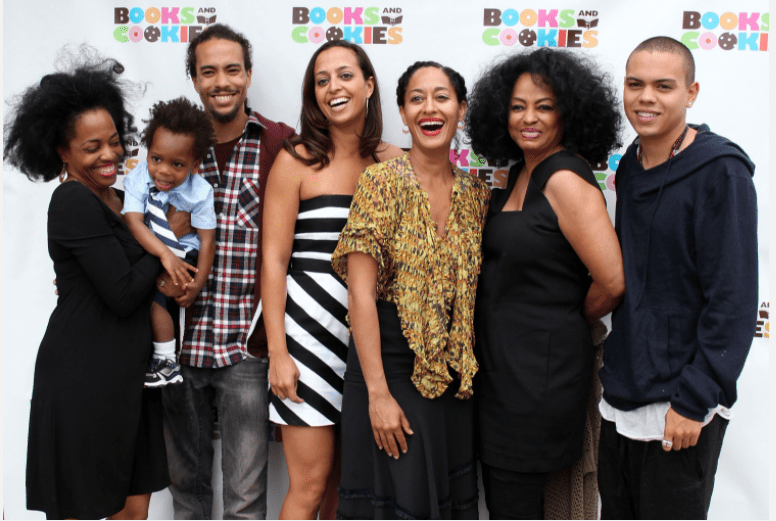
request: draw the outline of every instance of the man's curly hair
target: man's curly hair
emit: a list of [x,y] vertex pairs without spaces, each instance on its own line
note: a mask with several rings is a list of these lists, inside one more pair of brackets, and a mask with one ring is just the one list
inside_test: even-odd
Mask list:
[[4,159],[17,168],[31,180],[50,181],[58,176],[63,166],[57,149],[67,148],[74,135],[76,121],[83,113],[100,108],[105,109],[111,116],[125,151],[127,137],[135,132],[132,115],[125,109],[126,97],[136,95],[139,86],[117,78],[125,69],[118,61],[102,58],[94,48],[81,46],[74,51],[66,48],[61,51],[58,61],[64,71],[47,75],[11,102],[12,109],[4,125]]
[[535,81],[548,85],[556,98],[556,105],[563,128],[562,146],[571,152],[581,155],[587,162],[604,162],[611,151],[621,146],[619,137],[622,121],[615,90],[608,75],[597,72],[597,67],[585,56],[567,51],[548,48],[540,48],[530,52],[513,55],[496,64],[479,79],[470,95],[466,117],[466,131],[471,141],[472,150],[477,154],[496,164],[504,164],[511,160],[522,160],[523,152],[509,135],[508,124],[513,88],[518,78],[525,73],[530,73]]
[[205,112],[185,97],[182,96],[167,102],[156,102],[150,111],[151,116],[149,120],[144,120],[147,125],[141,136],[141,143],[149,150],[156,130],[161,127],[166,129],[174,134],[190,135],[194,137],[194,142],[192,151],[194,159],[202,159],[216,140],[211,120]]

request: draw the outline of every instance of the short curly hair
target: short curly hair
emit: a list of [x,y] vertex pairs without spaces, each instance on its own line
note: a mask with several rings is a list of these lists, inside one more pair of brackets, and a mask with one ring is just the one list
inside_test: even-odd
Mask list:
[[150,110],[150,119],[144,121],[147,125],[141,136],[141,143],[149,150],[156,130],[161,127],[175,134],[193,135],[194,139],[192,152],[195,159],[202,159],[207,153],[210,148],[216,141],[212,124],[208,115],[185,97],[181,96],[168,102],[157,102]]
[[252,47],[249,41],[243,34],[236,31],[224,24],[217,23],[208,27],[205,31],[199,33],[189,44],[187,48],[186,59],[186,67],[188,76],[193,79],[197,77],[196,58],[196,49],[198,45],[212,39],[219,39],[231,41],[239,44],[242,48],[244,65],[245,71],[252,71],[252,65],[251,57],[252,51]]
[[540,48],[532,51],[513,55],[496,64],[478,80],[469,99],[465,127],[475,153],[496,164],[502,165],[511,160],[522,160],[523,152],[511,137],[508,131],[511,98],[515,83],[522,74],[531,73],[535,81],[544,83],[550,87],[556,99],[556,104],[563,128],[562,146],[571,152],[578,154],[590,163],[604,162],[611,151],[621,146],[620,133],[622,122],[617,96],[609,75],[599,73],[592,60],[581,54],[550,48]]
[[[4,159],[34,181],[50,181],[59,175],[63,164],[57,149],[67,147],[74,136],[76,120],[84,113],[99,108],[105,109],[111,116],[119,136],[122,148],[126,150],[127,138],[136,132],[132,116],[125,108],[126,98],[138,85],[117,78],[125,68],[116,60],[103,58],[93,49],[82,45],[77,52],[72,69],[68,72],[58,72],[44,76],[39,83],[31,86],[11,103],[11,110],[4,125]],[[67,61],[67,56],[61,61]]]
[[398,106],[403,107],[405,103],[405,97],[409,82],[415,73],[420,69],[428,67],[433,67],[439,69],[446,74],[456,94],[459,103],[467,100],[467,90],[464,79],[458,72],[451,68],[434,61],[417,61],[410,66],[401,76],[398,81],[396,92]]

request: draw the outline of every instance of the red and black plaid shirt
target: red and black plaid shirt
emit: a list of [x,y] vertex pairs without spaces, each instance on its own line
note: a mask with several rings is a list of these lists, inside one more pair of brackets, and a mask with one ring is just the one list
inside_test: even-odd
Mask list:
[[213,147],[204,159],[199,172],[213,187],[217,220],[215,257],[207,282],[192,306],[193,320],[186,333],[180,358],[180,364],[203,368],[225,367],[239,362],[247,357],[246,341],[254,307],[254,290],[257,274],[256,264],[259,247],[259,234],[260,218],[259,203],[260,135],[262,126],[255,114],[251,112],[242,137],[235,147],[223,171],[220,175]]

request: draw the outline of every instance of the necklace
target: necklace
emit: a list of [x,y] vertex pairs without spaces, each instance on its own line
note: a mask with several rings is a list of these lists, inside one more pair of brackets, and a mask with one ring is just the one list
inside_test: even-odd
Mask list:
[[[673,158],[675,154],[678,150],[683,142],[690,127],[686,125],[683,132],[672,145],[668,158],[669,159]],[[640,164],[642,164],[642,148],[640,142],[637,151],[637,159]]]

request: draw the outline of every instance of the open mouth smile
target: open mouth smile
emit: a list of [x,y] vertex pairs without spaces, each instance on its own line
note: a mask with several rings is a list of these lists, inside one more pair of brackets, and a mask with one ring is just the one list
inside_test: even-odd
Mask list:
[[536,139],[541,133],[538,129],[532,128],[525,128],[520,131],[521,135],[524,139],[530,139],[528,140]]
[[101,167],[95,168],[93,169],[99,176],[103,177],[108,178],[112,177],[116,175],[117,167],[116,163],[112,163]]
[[425,118],[419,121],[419,126],[422,133],[427,136],[435,136],[439,134],[444,126],[444,121],[439,118]]
[[335,111],[340,111],[344,109],[346,104],[350,101],[350,98],[344,97],[339,97],[334,99],[329,102],[330,107]]

